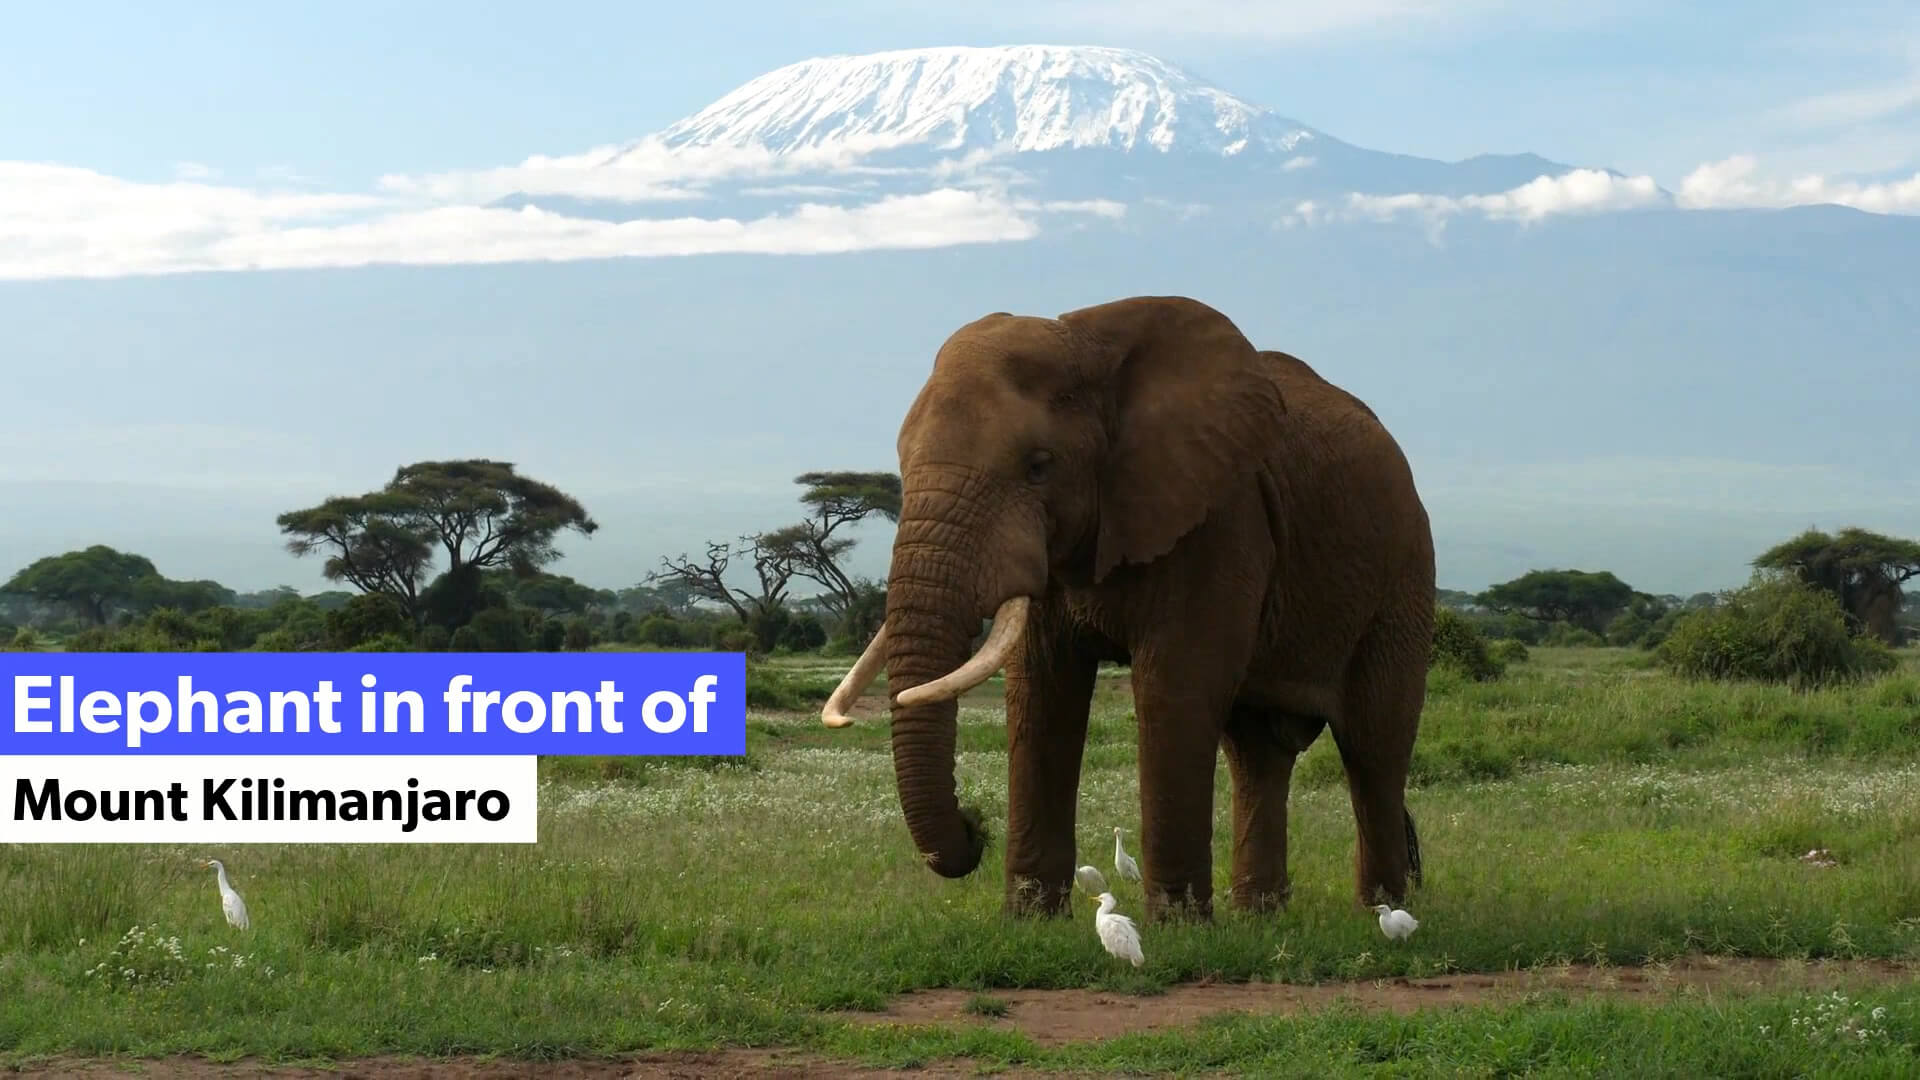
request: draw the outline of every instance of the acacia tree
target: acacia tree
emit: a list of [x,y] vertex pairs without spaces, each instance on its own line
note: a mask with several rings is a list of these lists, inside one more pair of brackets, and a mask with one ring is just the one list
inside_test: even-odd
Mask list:
[[43,603],[64,606],[95,626],[104,625],[114,612],[133,603],[143,584],[161,578],[152,562],[142,555],[122,552],[105,545],[93,545],[87,548],[41,558],[16,573],[0,591],[19,594]]
[[[430,605],[448,627],[463,625],[476,606],[484,571],[503,567],[524,578],[562,557],[554,542],[563,529],[591,536],[599,527],[577,500],[549,484],[518,474],[512,464],[484,459],[421,462],[400,467],[382,489],[362,495],[333,497],[314,507],[284,513],[276,519],[295,556],[330,551],[322,572],[331,580],[348,582],[366,593],[388,594],[418,624]],[[428,596],[423,586],[437,553],[445,555],[449,565]]]
[[[662,569],[649,574],[645,584],[666,583],[683,588],[694,596],[726,604],[746,626],[765,618],[784,605],[787,591],[795,574],[790,553],[784,546],[768,541],[769,533],[740,538],[738,547],[725,542],[708,541],[706,563],[695,562],[684,553],[677,557],[662,557]],[[751,558],[759,588],[755,591],[729,585],[725,577],[735,557]]]
[[1754,567],[1788,573],[1802,582],[1835,596],[1846,614],[1850,629],[1857,633],[1863,631],[1887,643],[1896,645],[1900,639],[1899,613],[1905,601],[1902,585],[1920,574],[1920,542],[1888,536],[1856,527],[1849,527],[1832,536],[1814,527],[1765,551],[1753,561]]
[[411,506],[404,500],[384,491],[357,496],[333,496],[316,506],[281,514],[276,520],[283,534],[289,535],[288,550],[298,558],[323,550],[331,552],[321,568],[326,580],[350,584],[367,594],[376,593],[392,597],[411,618],[417,614],[419,591],[427,577],[433,555],[430,540],[411,518]]
[[869,583],[854,580],[844,569],[841,562],[857,541],[837,532],[875,515],[897,523],[902,497],[902,484],[898,474],[879,472],[824,471],[804,473],[794,480],[806,488],[799,500],[813,512],[800,523],[767,533],[767,543],[784,550],[797,576],[813,581],[825,590],[820,599],[829,612],[841,619],[858,603]]
[[1602,634],[1607,622],[1641,595],[1609,571],[1590,572],[1575,570],[1533,570],[1518,578],[1494,586],[1474,597],[1477,603],[1501,614],[1517,614],[1533,620],[1550,623],[1562,621]]
[[[709,540],[706,563],[694,562],[684,553],[677,558],[662,557],[662,569],[649,575],[645,583],[666,582],[687,590],[692,595],[727,605],[753,634],[762,649],[771,649],[790,617],[786,609],[787,592],[796,574],[791,547],[771,540],[769,533],[740,538],[739,546]],[[734,557],[750,558],[758,585],[757,591],[730,586],[725,579]]]

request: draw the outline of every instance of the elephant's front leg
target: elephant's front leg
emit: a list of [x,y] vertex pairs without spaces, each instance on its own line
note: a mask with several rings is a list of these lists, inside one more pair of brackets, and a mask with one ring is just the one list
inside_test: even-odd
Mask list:
[[1076,645],[1069,632],[1048,628],[1044,615],[1036,610],[1024,639],[1025,645],[1010,658],[1005,675],[1006,726],[1009,752],[1008,829],[1005,855],[1006,911],[1018,915],[1057,915],[1070,911],[1076,855],[1074,831],[1079,777],[1098,660],[1088,651]]
[[1212,831],[1214,774],[1231,693],[1207,680],[1192,677],[1203,666],[1167,659],[1143,665],[1136,653],[1133,680],[1137,719],[1141,818],[1142,871],[1146,917],[1156,920],[1178,915],[1206,921],[1212,917]]

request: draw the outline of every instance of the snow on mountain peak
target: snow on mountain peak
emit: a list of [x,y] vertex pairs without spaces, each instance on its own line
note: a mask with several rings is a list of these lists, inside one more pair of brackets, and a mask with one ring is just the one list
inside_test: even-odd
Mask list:
[[673,149],[750,148],[781,154],[845,150],[859,153],[909,147],[945,152],[1053,150],[1071,148],[1146,149],[1236,155],[1250,146],[1283,151],[1316,134],[1304,126],[1203,83],[1179,69],[1143,52],[1107,47],[1024,45],[993,47],[938,47],[808,59],[761,75],[645,141]]

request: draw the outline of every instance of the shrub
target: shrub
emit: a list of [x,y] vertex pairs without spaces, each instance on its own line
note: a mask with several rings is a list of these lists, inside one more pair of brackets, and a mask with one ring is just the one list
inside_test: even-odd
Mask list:
[[810,613],[803,613],[789,620],[781,632],[778,645],[791,652],[804,652],[818,649],[826,643],[827,637],[824,627],[819,619]]
[[413,623],[396,598],[385,593],[370,592],[355,595],[339,608],[326,612],[324,616],[324,635],[326,649],[349,652],[359,645],[389,635],[411,637],[414,630]]
[[1785,577],[1758,574],[1746,587],[1726,594],[1719,605],[1687,613],[1677,620],[1655,653],[1662,664],[1677,674],[1695,679],[1748,680],[1805,686],[1820,685],[1890,670],[1898,661],[1887,647],[1850,634],[1843,609],[1834,595]]
[[1429,667],[1448,667],[1475,681],[1486,681],[1499,678],[1504,673],[1504,663],[1492,656],[1486,639],[1474,626],[1457,612],[1449,608],[1437,606]]
[[838,679],[784,671],[750,663],[746,669],[745,700],[748,707],[757,708],[796,711],[815,709],[823,705],[838,684]]
[[1654,622],[1638,611],[1630,610],[1621,613],[1608,623],[1604,636],[1607,645],[1619,647],[1634,646],[1641,642],[1652,629]]
[[[455,649],[459,651],[507,652],[528,651],[532,642],[532,636],[527,625],[527,621],[520,613],[504,607],[488,607],[475,613],[471,621],[454,632],[453,640]],[[469,644],[461,645],[463,632]]]
[[1503,664],[1527,662],[1531,654],[1525,642],[1512,638],[1496,639],[1488,644],[1488,650],[1493,659]]
[[1569,622],[1556,622],[1547,631],[1540,643],[1555,647],[1600,646],[1606,644],[1606,640],[1592,631]]
[[681,621],[666,615],[652,615],[639,622],[632,632],[632,640],[639,644],[660,648],[675,648],[687,644],[687,636]]

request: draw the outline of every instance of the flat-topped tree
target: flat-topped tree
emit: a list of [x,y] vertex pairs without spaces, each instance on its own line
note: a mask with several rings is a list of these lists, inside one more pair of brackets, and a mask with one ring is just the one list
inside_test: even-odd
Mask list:
[[1628,607],[1641,594],[1609,571],[1592,572],[1566,569],[1530,571],[1518,578],[1489,588],[1474,598],[1478,604],[1503,614],[1512,613],[1541,622],[1552,623],[1562,621],[1601,634],[1612,617]]
[[[418,622],[430,607],[446,625],[462,625],[472,609],[486,570],[504,568],[528,577],[562,556],[553,542],[564,529],[591,536],[599,527],[577,500],[549,484],[519,474],[511,463],[480,459],[420,462],[400,467],[382,489],[362,495],[333,497],[314,507],[281,514],[277,520],[292,552],[299,557],[321,549],[332,552],[322,570],[329,580],[349,582],[364,591],[391,595]],[[447,557],[447,569],[431,588],[422,589],[437,553]]]
[[799,500],[813,512],[807,519],[768,534],[769,543],[788,552],[796,575],[818,583],[826,592],[820,597],[835,618],[842,617],[859,601],[863,586],[846,573],[841,564],[856,542],[852,537],[834,535],[839,530],[875,515],[897,523],[902,497],[901,478],[892,472],[817,471],[796,476],[795,483],[806,487]]
[[1756,568],[1788,572],[1804,583],[1835,595],[1846,614],[1851,630],[1868,633],[1888,644],[1897,644],[1900,634],[1898,617],[1905,600],[1902,585],[1920,574],[1920,542],[1889,536],[1853,526],[1831,535],[1814,527],[1765,551],[1752,562]]
[[96,544],[79,550],[43,557],[17,572],[5,585],[3,591],[23,595],[44,604],[64,606],[93,625],[104,625],[116,610],[132,605],[144,584],[161,579],[153,563],[143,556]]

